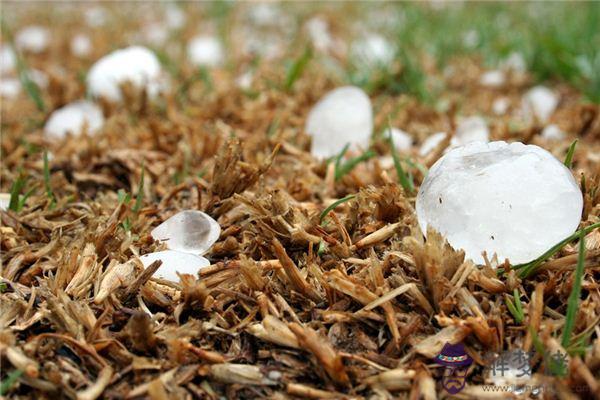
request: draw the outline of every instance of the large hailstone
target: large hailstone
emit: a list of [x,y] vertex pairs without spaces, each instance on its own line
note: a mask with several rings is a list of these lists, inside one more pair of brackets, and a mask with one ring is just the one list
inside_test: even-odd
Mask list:
[[44,127],[44,132],[47,136],[57,140],[64,138],[67,134],[80,135],[85,130],[91,134],[95,133],[100,130],[104,123],[104,117],[101,109],[93,103],[88,101],[76,101],[56,110],[51,114]]
[[201,66],[215,67],[221,65],[224,60],[224,51],[221,42],[216,37],[210,36],[197,36],[189,42],[187,49],[189,59],[194,65]]
[[153,275],[154,277],[175,282],[180,281],[177,273],[197,275],[198,271],[203,268],[210,265],[210,262],[204,257],[188,253],[171,250],[167,250],[146,254],[140,257],[141,262],[145,268],[149,267],[152,263],[158,260],[162,261],[161,265]]
[[200,255],[205,253],[218,239],[221,231],[219,224],[212,218],[208,215],[200,211],[194,210],[185,210],[176,214],[165,221],[153,230],[151,234],[154,239],[166,243],[168,249]]
[[306,132],[312,136],[311,154],[318,158],[327,158],[339,154],[348,143],[352,149],[368,147],[372,131],[373,119],[371,101],[365,92],[359,88],[351,86],[346,86],[335,89],[326,94],[312,109],[308,116],[306,124]]
[[580,221],[583,204],[582,194],[570,171],[550,153],[540,147],[516,142],[509,144],[501,141],[488,143],[475,142],[449,151],[433,165],[419,191],[416,204],[417,216],[422,231],[426,234],[428,225],[443,234],[455,249],[464,249],[467,257],[480,264],[484,262],[481,252],[486,251],[489,259],[496,253],[500,262],[507,258],[514,264],[531,261],[574,232]]
[[129,82],[137,88],[144,88],[151,98],[156,96],[163,87],[161,66],[158,59],[153,52],[146,48],[141,46],[133,46],[123,49],[117,50],[103,57],[94,64],[90,70],[87,79],[87,84],[90,94],[96,97],[103,97],[109,100],[118,101],[122,100],[121,85]]

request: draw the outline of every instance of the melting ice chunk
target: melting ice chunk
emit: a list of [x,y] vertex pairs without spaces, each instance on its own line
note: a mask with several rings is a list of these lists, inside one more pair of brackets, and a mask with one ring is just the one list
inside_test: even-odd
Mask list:
[[490,259],[496,253],[500,262],[507,258],[514,264],[531,261],[560,241],[574,232],[580,221],[583,204],[582,194],[570,171],[550,153],[538,146],[519,143],[492,142],[488,143],[474,142],[468,145],[451,150],[437,161],[430,170],[418,193],[416,207],[419,224],[423,232],[430,226],[443,234],[454,248],[464,249],[467,257],[478,263],[483,263],[482,251],[486,251]]
[[419,156],[425,156],[435,149],[442,141],[446,139],[447,135],[445,132],[437,132],[426,139],[422,144],[419,150]]
[[109,100],[118,101],[122,100],[120,86],[128,82],[137,88],[144,88],[151,97],[156,96],[163,86],[161,66],[158,59],[153,52],[146,48],[141,46],[132,46],[127,48],[114,51],[103,57],[92,66],[87,77],[87,84],[90,94],[96,97],[103,97]]
[[185,210],[176,214],[165,221],[153,230],[151,234],[154,239],[166,243],[167,247],[172,250],[200,255],[206,253],[211,246],[218,240],[221,230],[219,224],[210,216],[200,211],[194,210]]
[[80,135],[86,128],[88,133],[92,134],[98,131],[104,125],[104,119],[102,111],[98,106],[91,102],[87,101],[76,101],[54,111],[50,116],[44,127],[44,132],[47,136],[58,140],[64,138],[67,134]]
[[312,136],[311,154],[319,158],[331,157],[340,153],[347,143],[355,150],[357,146],[367,149],[372,132],[373,119],[371,101],[364,91],[354,86],[348,86],[335,89],[326,94],[313,108],[309,113],[306,124],[306,132]]
[[158,260],[162,261],[162,264],[154,274],[155,277],[175,282],[179,282],[179,278],[177,272],[181,274],[188,274],[197,275],[198,271],[205,267],[210,265],[210,262],[204,257],[188,253],[171,250],[167,250],[146,254],[141,256],[140,259],[145,269],[154,262]]

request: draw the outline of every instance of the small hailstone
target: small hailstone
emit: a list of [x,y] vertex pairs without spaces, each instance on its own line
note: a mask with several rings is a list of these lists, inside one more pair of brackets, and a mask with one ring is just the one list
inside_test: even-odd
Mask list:
[[158,278],[175,282],[180,282],[177,273],[197,275],[201,269],[210,265],[210,261],[203,257],[198,255],[171,250],[167,250],[141,255],[140,260],[145,268],[149,267],[152,263],[158,260],[162,261],[162,263],[153,276]]
[[49,44],[50,32],[46,28],[39,26],[30,26],[20,30],[15,37],[15,44],[19,49],[33,53],[40,53],[46,50]]
[[182,9],[175,4],[170,3],[166,6],[165,15],[165,20],[168,27],[172,29],[178,29],[182,28],[185,24],[186,20],[186,16]]
[[166,243],[167,247],[172,250],[200,255],[205,253],[218,239],[221,231],[219,224],[212,218],[208,215],[200,211],[194,210],[185,210],[176,214],[165,221],[153,230],[151,234],[154,239]]
[[84,57],[88,56],[91,52],[92,48],[92,44],[90,39],[87,35],[83,34],[77,34],[70,40],[70,49],[73,54],[78,57]]
[[0,74],[12,72],[15,68],[16,64],[16,59],[15,54],[13,50],[10,46],[2,45],[0,48]]
[[114,51],[98,60],[91,68],[88,74],[87,80],[87,84],[90,94],[96,97],[103,97],[109,100],[116,101],[120,101],[122,98],[120,85],[129,82],[138,88],[145,88],[151,98],[156,96],[162,87],[162,75],[160,62],[152,51],[144,47],[138,46],[134,46]]
[[29,79],[39,87],[39,88],[44,89],[48,87],[49,83],[48,77],[46,73],[42,71],[35,69],[29,69],[28,72]]
[[102,7],[98,6],[93,6],[93,7],[86,9],[84,13],[84,18],[87,25],[91,27],[98,27],[102,26],[106,23],[108,18],[108,14],[106,10]]
[[497,115],[505,115],[508,110],[510,106],[510,102],[508,98],[504,97],[500,97],[500,98],[495,99],[493,103],[492,104],[492,111]]
[[0,97],[7,99],[15,99],[20,94],[21,90],[21,84],[19,79],[13,78],[0,78]]
[[223,63],[224,59],[224,53],[221,42],[216,37],[210,36],[197,36],[189,42],[187,49],[189,59],[194,65],[214,67]]
[[311,154],[318,158],[326,158],[339,154],[348,143],[353,150],[359,147],[368,148],[372,131],[373,119],[371,101],[365,92],[359,88],[352,86],[345,86],[333,90],[328,93],[311,109],[306,122],[306,132],[312,136]]
[[547,126],[542,130],[541,135],[544,139],[551,141],[558,141],[563,140],[566,136],[564,132],[556,125],[555,124],[551,124]]
[[510,144],[501,141],[488,143],[475,142],[449,151],[432,166],[418,193],[416,207],[419,224],[423,232],[430,226],[443,234],[455,249],[464,249],[467,257],[480,264],[484,262],[481,252],[486,251],[490,260],[495,252],[501,262],[507,258],[514,264],[531,261],[574,232],[580,221],[583,204],[582,194],[570,171],[550,153],[540,147],[516,142]]
[[245,90],[249,90],[251,88],[253,80],[253,75],[252,71],[249,70],[237,77],[236,81],[236,85],[240,88]]
[[419,156],[425,156],[435,149],[442,141],[446,139],[448,133],[442,132],[437,132],[427,138],[422,144],[419,150]]
[[482,74],[479,81],[480,85],[487,87],[500,87],[505,84],[506,78],[504,72],[500,70],[490,70],[492,71],[487,71]]
[[451,140],[451,146],[457,146],[464,145],[468,143],[476,141],[483,142],[489,142],[489,130],[484,119],[478,116],[473,116],[461,120],[456,129],[456,133]]
[[143,39],[147,42],[154,46],[163,46],[169,37],[169,32],[168,28],[165,23],[159,22],[152,22],[143,28],[142,33]]
[[527,68],[526,62],[522,54],[518,52],[512,52],[502,63],[503,68],[515,71],[516,72],[525,72]]
[[328,24],[326,20],[320,17],[312,17],[306,24],[306,29],[313,45],[317,50],[322,52],[326,52],[334,46],[334,41],[330,34]]
[[480,42],[480,37],[479,33],[475,30],[472,29],[463,33],[462,37],[463,45],[468,48],[475,48]]
[[262,3],[254,3],[252,4],[248,13],[252,22],[259,26],[264,26],[277,25],[280,23],[282,14],[281,11],[277,5],[269,2],[264,2]]
[[541,86],[536,86],[528,91],[524,96],[523,101],[523,108],[527,115],[533,114],[540,122],[546,122],[554,112],[559,102],[559,96],[547,87]]
[[394,145],[398,151],[408,151],[411,149],[413,140],[411,136],[403,130],[396,128],[388,128],[384,133],[384,137],[388,139],[391,135]]
[[79,135],[86,129],[88,133],[92,134],[98,131],[102,126],[104,122],[102,110],[96,105],[88,101],[76,101],[65,106],[53,112],[46,123],[44,129],[44,133],[48,136],[54,139],[59,140],[63,138],[68,134]]
[[0,210],[4,211],[8,210],[8,209],[10,202],[10,197],[11,197],[10,193],[0,193]]
[[352,56],[360,63],[367,66],[387,66],[393,61],[396,51],[392,43],[380,35],[374,34],[369,34],[352,44],[351,49]]

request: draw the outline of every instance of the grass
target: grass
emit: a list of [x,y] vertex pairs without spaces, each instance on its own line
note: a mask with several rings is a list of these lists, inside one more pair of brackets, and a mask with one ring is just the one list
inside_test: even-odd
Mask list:
[[505,296],[505,300],[507,307],[509,311],[513,316],[517,324],[521,324],[524,320],[525,316],[520,298],[520,294],[518,289],[514,289],[513,296],[514,302],[510,299],[508,295]]
[[358,156],[352,158],[345,162],[341,162],[341,159],[338,159],[336,163],[335,174],[335,180],[338,181],[344,176],[350,172],[359,164],[367,160],[376,156],[376,153],[372,150],[367,150]]
[[564,164],[567,168],[571,169],[572,167],[572,162],[575,150],[578,141],[576,138],[571,144],[568,149],[564,162]]
[[140,181],[138,187],[138,194],[137,192],[135,203],[132,209],[133,212],[136,213],[140,210],[143,203],[144,193],[144,181],[145,169],[143,164],[142,167]]
[[301,56],[297,59],[287,68],[286,75],[284,82],[284,88],[287,92],[292,89],[294,84],[297,80],[300,77],[310,61],[312,57],[312,50],[308,46]]
[[49,207],[52,208],[56,205],[56,198],[53,192],[50,181],[50,171],[47,151],[44,151],[43,156],[43,167],[44,185],[45,189],[49,202]]
[[565,319],[565,324],[561,343],[564,349],[570,348],[571,342],[571,338],[575,323],[575,319],[578,311],[585,265],[585,234],[580,233],[579,249],[577,266],[575,270],[575,275],[573,279],[573,286],[568,300],[567,311]]
[[356,195],[352,194],[350,194],[336,201],[326,208],[320,215],[319,221],[322,223],[325,217],[333,210],[338,206],[356,197]]
[[[407,194],[410,194],[414,192],[414,185],[413,178],[411,174],[407,174],[402,167],[400,157],[394,143],[393,139],[393,135],[390,134],[388,139],[390,146],[395,168],[399,182]],[[388,123],[389,129],[391,133],[391,123]]]
[[28,180],[26,176],[20,173],[16,180],[15,180],[11,186],[10,192],[9,209],[15,212],[22,210],[28,198],[32,195],[35,190],[35,187],[33,187],[22,195],[21,193],[25,187]]
[[[532,261],[527,263],[519,264],[513,266],[512,269],[519,271],[519,276],[522,278],[527,278],[534,274],[537,269],[540,265],[558,252],[567,244],[577,239],[582,235],[586,235],[596,229],[600,227],[600,221],[585,228],[580,229],[568,237],[559,242],[539,257]],[[499,269],[499,272],[504,272],[503,269]]]
[[7,374],[6,379],[2,380],[0,383],[0,394],[1,396],[5,395],[14,384],[18,381],[19,377],[23,374],[23,370],[14,370]]

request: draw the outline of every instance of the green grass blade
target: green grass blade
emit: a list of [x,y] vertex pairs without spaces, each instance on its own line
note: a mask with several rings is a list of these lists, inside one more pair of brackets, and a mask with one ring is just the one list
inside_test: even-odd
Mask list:
[[289,91],[297,80],[302,74],[312,57],[312,52],[310,48],[306,48],[306,49],[300,57],[292,63],[292,65],[288,68],[284,84],[284,88]]
[[356,195],[352,194],[344,197],[336,201],[326,208],[320,215],[320,223],[322,223],[325,217],[333,210],[338,206],[356,197]]
[[572,168],[572,162],[575,150],[578,140],[576,139],[570,145],[565,158],[564,163],[565,166],[570,169]]
[[367,150],[367,151],[358,156],[353,158],[349,160],[343,164],[336,163],[335,176],[335,180],[337,181],[347,174],[359,164],[362,162],[367,160],[375,156],[377,154],[372,150]]
[[144,192],[144,182],[145,168],[143,164],[142,163],[142,168],[140,180],[138,187],[138,192],[137,194],[135,203],[133,208],[132,211],[136,213],[140,210],[143,202]]
[[[527,263],[514,265],[512,268],[519,271],[519,276],[522,278],[526,278],[532,275],[540,265],[559,251],[567,244],[579,238],[581,234],[585,235],[600,227],[600,221],[585,228],[580,229],[568,237],[559,242],[539,257],[532,261]],[[501,268],[498,272],[504,272]]]
[[507,308],[513,317],[516,323],[519,324],[522,322],[520,315],[516,307],[513,303],[508,296],[506,296],[505,301]]
[[23,370],[14,370],[7,375],[6,379],[3,380],[0,384],[0,395],[3,396],[7,393],[8,393],[9,389],[16,383],[19,378],[23,373]]
[[16,212],[20,211],[20,194],[25,185],[27,179],[23,175],[19,175],[19,176],[13,183],[11,187],[10,194],[9,209]]
[[50,171],[47,151],[44,151],[43,156],[43,167],[44,185],[48,199],[50,203],[50,208],[54,207],[56,203],[56,199],[51,186],[50,179]]
[[[401,161],[394,143],[393,139],[393,135],[390,134],[388,139],[390,144],[392,156],[397,174],[399,182],[403,188],[405,192],[409,194],[414,192],[414,184],[412,179],[412,175],[407,175],[403,169],[401,163]],[[391,125],[389,130],[391,133]]]
[[516,309],[518,313],[520,319],[519,323],[523,321],[525,316],[520,298],[520,294],[518,290],[514,289],[513,295]]
[[576,266],[573,286],[568,301],[567,311],[565,319],[565,324],[561,343],[564,348],[569,348],[572,333],[574,328],[576,315],[578,310],[581,293],[582,282],[584,273],[585,263],[585,236],[582,231],[580,235],[578,258],[577,266]]

